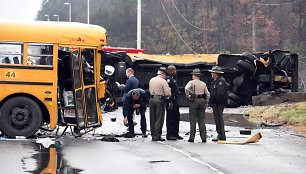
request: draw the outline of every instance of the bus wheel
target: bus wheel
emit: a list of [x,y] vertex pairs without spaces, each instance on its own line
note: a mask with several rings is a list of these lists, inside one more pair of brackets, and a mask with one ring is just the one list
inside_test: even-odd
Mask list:
[[40,125],[42,121],[42,112],[38,104],[34,101],[28,98],[24,97],[15,97],[6,101],[2,106],[0,110],[0,126],[3,132],[7,135],[11,137],[19,136],[23,136],[28,137],[34,134],[38,130]]

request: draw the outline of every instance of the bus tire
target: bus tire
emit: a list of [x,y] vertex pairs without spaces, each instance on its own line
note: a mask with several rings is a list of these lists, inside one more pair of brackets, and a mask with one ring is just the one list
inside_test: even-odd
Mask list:
[[280,68],[282,69],[286,69],[286,65],[290,62],[290,57],[289,56],[285,56],[281,61],[279,65]]
[[241,97],[234,93],[230,92],[229,93],[228,98],[237,103],[241,103]]
[[236,102],[229,98],[227,101],[226,106],[226,107],[231,108],[236,108],[240,106],[240,104]]
[[21,136],[29,137],[35,134],[39,128],[41,124],[42,120],[42,113],[41,109],[37,103],[31,99],[26,97],[15,97],[6,101],[2,106],[0,110],[0,126],[3,132],[10,137]]
[[242,75],[236,76],[233,80],[233,85],[238,88],[238,87],[242,85],[244,81],[244,74],[240,74]]
[[247,61],[239,60],[237,61],[237,65],[243,69],[244,69],[252,73],[254,73],[255,69],[255,65],[252,64]]
[[253,62],[254,60],[258,60],[258,58],[253,54],[246,52],[244,52],[241,56]]

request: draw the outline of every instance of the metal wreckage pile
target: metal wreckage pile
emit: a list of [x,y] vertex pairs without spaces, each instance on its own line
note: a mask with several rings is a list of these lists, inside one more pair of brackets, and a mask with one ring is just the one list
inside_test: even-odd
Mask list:
[[288,89],[292,91],[298,91],[298,54],[292,54],[288,51],[275,50],[267,53],[244,53],[240,55],[220,55],[218,59],[218,64],[224,68],[225,73],[227,81],[230,83],[230,90],[228,98],[227,107],[238,107],[242,105],[246,105],[251,104],[253,96],[283,88],[284,89]]
[[195,68],[199,68],[202,72],[203,76],[200,78],[209,85],[212,81],[210,73],[207,71],[215,65],[219,65],[225,73],[223,74],[229,85],[229,93],[227,107],[237,107],[252,104],[252,96],[258,95],[264,93],[273,91],[277,89],[287,89],[291,91],[298,91],[298,55],[289,51],[275,50],[263,53],[222,54],[195,54],[173,55],[155,55],[131,53],[127,51],[116,51],[115,49],[110,52],[106,50],[103,55],[103,64],[116,67],[115,75],[110,79],[109,88],[117,101],[121,101],[122,92],[113,84],[117,81],[124,84],[126,80],[125,70],[130,67],[134,69],[135,75],[140,80],[140,87],[148,91],[149,80],[156,75],[156,70],[162,66],[175,65],[177,68],[177,83],[180,91],[179,102],[180,106],[188,106],[184,91],[184,87],[191,78],[190,72]]

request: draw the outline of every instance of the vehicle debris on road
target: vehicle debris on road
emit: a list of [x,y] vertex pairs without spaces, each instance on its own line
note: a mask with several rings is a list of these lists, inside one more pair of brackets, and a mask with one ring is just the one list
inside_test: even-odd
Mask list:
[[220,140],[216,143],[221,144],[235,144],[242,145],[252,143],[257,143],[262,137],[261,133],[259,132],[258,132],[251,137],[245,141],[241,142],[236,142],[224,141]]

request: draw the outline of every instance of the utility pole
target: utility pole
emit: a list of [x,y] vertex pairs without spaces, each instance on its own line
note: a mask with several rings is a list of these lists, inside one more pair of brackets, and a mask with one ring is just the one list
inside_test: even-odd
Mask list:
[[89,8],[89,0],[87,0],[87,24],[89,24],[89,13],[90,15]]
[[255,52],[256,52],[256,23],[255,10],[256,12],[255,5],[255,0],[253,0],[252,11],[252,51]]
[[136,0],[138,1],[137,4],[137,49],[141,49],[141,0]]

